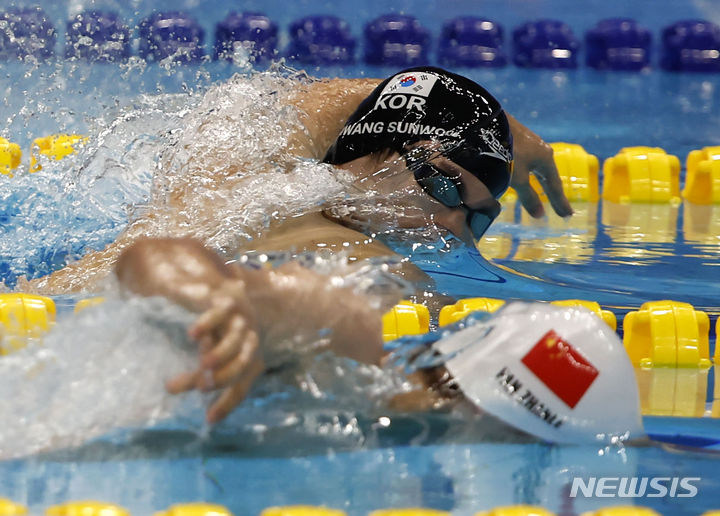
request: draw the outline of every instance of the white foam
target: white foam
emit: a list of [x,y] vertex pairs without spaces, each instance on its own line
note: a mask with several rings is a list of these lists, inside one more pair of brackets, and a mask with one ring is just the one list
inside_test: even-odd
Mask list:
[[183,334],[188,314],[158,299],[142,299],[133,301],[108,300],[102,305],[87,309],[77,316],[66,318],[45,338],[43,344],[32,344],[23,350],[0,359],[0,419],[7,422],[0,433],[0,458],[5,459],[58,448],[75,446],[116,428],[127,427],[148,427],[169,417],[187,397],[170,396],[164,389],[164,380],[193,366],[195,360]]

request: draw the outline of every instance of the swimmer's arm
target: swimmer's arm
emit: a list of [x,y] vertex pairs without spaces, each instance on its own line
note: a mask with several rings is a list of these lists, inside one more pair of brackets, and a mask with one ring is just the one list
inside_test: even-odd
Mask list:
[[[330,347],[335,353],[366,363],[378,363],[382,349],[381,310],[371,308],[369,300],[346,287],[333,284],[330,277],[324,276],[292,262],[273,269],[254,269],[225,265],[217,255],[192,238],[140,239],[121,255],[115,271],[122,285],[133,292],[145,296],[163,296],[195,312],[207,312],[218,304],[217,297],[232,296],[239,300],[230,312],[236,311],[256,327],[263,341],[276,341],[322,329],[331,330]],[[198,324],[203,327],[202,316]]]
[[18,282],[16,288],[21,291],[43,295],[59,295],[77,292],[90,292],[98,290],[99,285],[109,274],[121,249],[114,247],[114,248],[102,251],[91,251],[78,260],[46,276],[30,280],[22,278]]
[[512,133],[514,142],[514,168],[511,185],[517,192],[521,203],[532,217],[541,217],[545,214],[543,205],[538,196],[529,183],[529,176],[531,172],[538,178],[555,212],[563,217],[572,215],[573,211],[567,198],[564,193],[562,185],[553,157],[553,149],[535,133],[506,113]]
[[18,290],[46,295],[59,295],[76,292],[89,292],[98,291],[111,273],[120,254],[137,239],[149,232],[148,226],[156,216],[149,213],[146,217],[133,223],[121,233],[119,237],[103,249],[88,252],[79,259],[48,275],[28,281],[26,280],[19,281],[17,286]]
[[142,239],[125,251],[118,261],[116,272],[121,284],[131,291],[144,296],[160,295],[201,314],[188,332],[199,343],[200,363],[199,368],[169,380],[167,389],[175,393],[193,389],[209,390],[220,387],[223,391],[206,414],[210,422],[219,421],[244,399],[253,382],[264,370],[262,349],[268,342],[291,339],[297,335],[310,334],[316,340],[319,330],[330,329],[329,347],[336,353],[367,363],[378,363],[382,350],[381,312],[371,307],[368,300],[346,288],[333,286],[328,278],[292,263],[272,270],[256,270],[236,268],[224,264],[217,255],[192,239]]
[[383,312],[370,308],[369,300],[347,288],[332,282],[330,278],[291,262],[272,269],[255,269],[232,266],[224,263],[217,254],[206,248],[198,241],[187,238],[140,239],[125,251],[117,262],[116,273],[122,285],[133,292],[145,296],[160,295],[194,312],[204,312],[215,306],[217,293],[231,293],[248,301],[237,306],[257,328],[264,340],[278,340],[309,331],[329,329],[334,331],[330,343],[334,352],[362,362],[375,363],[379,360],[382,346],[380,319]]
[[216,254],[209,251],[196,241],[188,239],[140,239],[119,257],[115,271],[122,286],[134,293],[146,296],[163,296],[187,309],[201,314],[188,331],[189,336],[196,340],[200,352],[198,367],[168,380],[165,385],[169,392],[178,393],[193,389],[207,391],[218,388],[223,390],[205,414],[209,422],[219,421],[235,406],[244,399],[256,378],[260,376],[265,368],[261,353],[254,306],[248,303],[244,281],[234,278],[231,271]]

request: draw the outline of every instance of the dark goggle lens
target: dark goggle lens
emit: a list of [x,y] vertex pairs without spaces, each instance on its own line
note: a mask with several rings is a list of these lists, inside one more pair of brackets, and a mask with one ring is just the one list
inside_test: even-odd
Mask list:
[[484,234],[492,223],[494,218],[483,212],[473,211],[469,211],[467,217],[467,223],[475,240],[479,240]]
[[467,223],[475,240],[479,240],[485,233],[496,217],[492,216],[482,211],[471,210],[464,206],[460,191],[458,185],[450,178],[444,175],[432,165],[426,163],[414,168],[415,179],[420,185],[426,193],[444,205],[451,208],[462,207],[467,211]]
[[481,181],[482,181],[496,199],[500,197],[507,189],[510,183],[512,175],[512,161],[507,162],[492,156],[486,155],[475,149],[464,147],[447,156],[453,161],[470,172]]
[[425,179],[420,183],[424,190],[431,196],[446,206],[451,207],[457,207],[462,205],[462,200],[457,187],[449,178],[442,176]]
[[444,175],[433,166],[429,164],[425,164],[414,171],[415,178],[426,193],[446,206],[451,207],[456,207],[461,206],[463,202],[458,187],[453,180]]

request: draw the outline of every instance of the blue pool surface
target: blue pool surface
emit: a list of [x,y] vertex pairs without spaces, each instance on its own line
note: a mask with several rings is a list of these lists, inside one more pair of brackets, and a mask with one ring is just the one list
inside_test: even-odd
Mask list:
[[[224,504],[237,515],[256,515],[265,507],[284,504],[328,505],[357,516],[382,507],[425,506],[464,515],[511,503],[539,504],[565,516],[620,503],[650,506],[665,515],[695,515],[720,506],[719,418],[645,418],[650,434],[681,443],[609,449],[542,444],[504,431],[485,432],[486,420],[458,421],[444,415],[394,416],[390,429],[379,428],[377,414],[337,415],[331,408],[317,414],[294,414],[318,426],[317,435],[279,427],[259,438],[252,430],[256,414],[249,409],[208,437],[180,422],[161,428],[102,438],[75,450],[64,450],[0,463],[0,496],[28,504],[35,514],[51,504],[86,498],[118,503],[140,516],[179,502],[203,500]],[[716,341],[714,324],[720,312],[720,227],[720,206],[696,210],[692,206],[624,207],[604,202],[576,205],[576,217],[564,222],[551,217],[533,224],[511,203],[489,233],[481,252],[454,252],[440,257],[417,255],[414,260],[451,296],[554,300],[577,298],[594,300],[621,316],[646,301],[664,299],[689,302],[711,316],[711,355]],[[629,145],[659,146],[683,160],[691,150],[720,143],[720,74],[669,73],[654,67],[642,73],[604,72],[582,67],[566,71],[520,69],[511,65],[504,68],[457,70],[484,85],[514,115],[547,140],[578,143],[602,161]],[[266,12],[282,29],[305,14],[333,14],[346,19],[359,39],[364,23],[388,11],[413,14],[436,36],[444,19],[469,14],[488,16],[506,26],[506,40],[513,27],[533,18],[557,18],[569,23],[579,38],[600,19],[612,16],[633,17],[653,31],[656,53],[662,28],[681,19],[703,18],[720,23],[720,8],[711,1],[633,1],[507,0],[432,2],[419,0],[347,2],[249,0],[236,5],[204,0],[84,1],[41,4],[63,35],[65,20],[83,8],[112,9],[132,26],[153,10],[181,9],[200,21],[210,41],[216,24],[231,8]],[[46,64],[2,63],[0,89],[6,92],[0,119],[7,120],[0,133],[27,148],[34,137],[59,132],[97,134],[103,114],[137,103],[138,94],[183,93],[229,77],[238,70],[224,63],[172,67],[80,64],[55,61]],[[148,177],[138,177],[122,190],[112,180],[89,182],[98,194],[75,196],[48,175],[41,190],[27,177],[19,178],[15,190],[0,182],[0,276],[12,286],[21,274],[40,276],[89,250],[110,243],[129,220],[125,206],[147,202]],[[697,497],[624,499],[569,497],[573,477],[699,477]],[[307,72],[316,76],[383,77],[396,69],[363,65],[359,62],[335,68],[309,67]],[[708,412],[716,399],[712,374],[706,397]],[[13,414],[0,414],[5,424],[13,424]],[[0,7],[28,5],[2,1]]]
[[169,453],[145,459],[120,458],[109,461],[25,461],[2,464],[3,487],[20,500],[27,496],[38,509],[58,500],[91,498],[120,503],[136,513],[148,513],[150,508],[204,499],[227,505],[236,514],[256,514],[269,505],[313,504],[345,509],[351,514],[365,514],[371,510],[393,507],[422,506],[451,511],[455,514],[474,514],[478,510],[511,503],[537,504],[566,515],[617,504],[618,500],[574,498],[569,497],[572,477],[650,477],[659,476],[702,477],[697,498],[642,499],[642,504],[654,508],[662,514],[697,514],[716,506],[718,485],[716,472],[717,458],[709,455],[667,451],[656,448],[628,449],[624,455],[598,456],[596,449],[580,447],[558,447],[535,444],[474,443],[436,446],[393,446],[334,453],[321,452],[292,457],[257,456],[239,451],[225,450],[172,457]]

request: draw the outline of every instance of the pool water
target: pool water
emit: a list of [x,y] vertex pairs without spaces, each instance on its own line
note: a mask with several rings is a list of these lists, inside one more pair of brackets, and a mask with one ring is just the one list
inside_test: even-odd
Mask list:
[[[343,407],[345,398],[296,392],[274,397],[263,390],[208,438],[196,410],[149,430],[112,433],[84,446],[0,462],[0,495],[28,504],[35,512],[57,502],[89,498],[118,503],[140,515],[175,503],[202,499],[227,505],[235,514],[254,514],[271,505],[305,503],[343,508],[354,516],[379,508],[421,505],[466,514],[509,503],[533,503],[566,515],[624,502],[650,506],[667,515],[700,514],[703,510],[720,508],[718,462],[715,452],[664,446],[608,448],[548,445],[530,441],[487,419],[453,414],[392,415],[389,428],[382,423],[387,415],[372,404]],[[161,66],[133,61],[123,65],[89,65],[56,61],[49,63],[3,63],[0,85],[6,96],[0,108],[4,136],[27,148],[34,137],[60,132],[88,134],[101,144],[35,174],[0,179],[0,275],[12,287],[20,275],[40,276],[89,250],[107,245],[150,199],[156,151],[180,124],[182,107],[196,103],[205,87],[238,71],[225,63]],[[649,300],[668,299],[688,302],[709,314],[713,323],[720,313],[720,235],[718,206],[666,205],[619,205],[605,201],[575,205],[576,215],[566,222],[551,215],[533,222],[510,201],[478,251],[452,249],[444,254],[416,252],[413,260],[435,279],[439,290],[453,296],[551,300],[577,298],[593,300],[621,315]],[[674,74],[654,69],[640,74],[601,72],[584,67],[570,71],[525,70],[510,66],[501,69],[460,71],[487,87],[514,116],[548,140],[578,143],[602,161],[629,145],[659,146],[683,160],[690,150],[720,143],[720,77],[712,74]],[[437,36],[442,20],[464,14],[486,15],[511,28],[527,20],[543,17],[563,19],[580,35],[608,15],[633,17],[654,31],[656,45],[661,28],[682,18],[720,19],[720,10],[710,1],[658,3],[648,0],[627,3],[592,0],[581,7],[569,0],[484,1],[482,13],[475,2],[460,0],[443,5],[409,0],[394,2],[392,8],[377,0],[357,5],[306,1],[292,3],[247,1],[242,8],[264,11],[282,27],[305,14],[328,13],[346,18],[358,36],[364,23],[389,9],[413,14]],[[570,497],[573,477],[699,477],[696,498],[646,497],[638,500]],[[152,10],[182,9],[198,19],[209,34],[230,8],[219,2],[192,0],[125,4],[101,1],[42,5],[57,26],[84,7],[116,10],[131,26]],[[664,435],[678,428],[696,436],[693,446],[720,441],[717,419],[646,419],[648,429]],[[311,67],[308,72],[317,76],[382,77],[396,70],[359,64],[329,68]],[[705,412],[714,412],[714,373],[708,374]],[[143,116],[124,121],[121,133],[108,130],[123,112]],[[12,420],[15,414],[1,414],[2,420]]]

